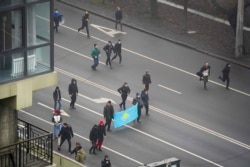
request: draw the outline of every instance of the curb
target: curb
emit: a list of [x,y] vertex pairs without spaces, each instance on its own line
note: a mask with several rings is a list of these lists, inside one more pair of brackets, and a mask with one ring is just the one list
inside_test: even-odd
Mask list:
[[[176,40],[172,38],[164,36],[164,37],[158,34],[150,32],[146,30],[129,24],[125,23],[122,24],[125,25],[125,26],[142,32],[156,37],[164,40],[169,41],[173,43],[175,43],[182,46],[192,49],[199,52],[215,58],[226,61],[232,64],[235,64],[242,67],[247,69],[250,70],[250,66],[247,65],[236,61],[232,59],[224,57],[221,56],[213,53],[196,47],[196,46],[187,43],[181,42],[183,41]],[[56,0],[59,2],[77,9],[86,11],[87,9],[82,8],[73,4],[69,2],[67,2],[63,0]],[[95,12],[88,9],[89,13],[90,13],[94,15],[111,21],[115,22],[115,20],[109,17],[101,15]]]

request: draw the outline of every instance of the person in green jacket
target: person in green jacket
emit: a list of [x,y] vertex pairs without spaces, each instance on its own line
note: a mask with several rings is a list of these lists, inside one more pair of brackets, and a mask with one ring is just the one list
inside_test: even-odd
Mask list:
[[99,59],[100,51],[98,48],[98,45],[96,44],[94,44],[94,48],[91,52],[91,55],[94,61],[94,64],[91,66],[93,70],[96,70],[96,66],[97,67],[99,63]]

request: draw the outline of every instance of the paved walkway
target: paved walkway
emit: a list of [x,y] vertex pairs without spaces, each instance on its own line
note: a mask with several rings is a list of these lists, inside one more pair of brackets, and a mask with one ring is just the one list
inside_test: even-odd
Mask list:
[[[197,41],[195,42],[192,40],[187,39],[189,38],[183,38],[182,36],[172,33],[165,31],[164,33],[164,29],[158,30],[154,23],[150,22],[148,21],[150,20],[142,20],[139,15],[138,17],[137,17],[126,15],[123,22],[125,26],[136,29],[145,33],[147,33],[160,38],[185,46],[198,51],[206,54],[209,56],[211,56],[230,62],[230,63],[239,65],[248,69],[250,69],[250,58],[248,57],[243,59],[239,59],[229,58],[222,55],[227,55],[227,53],[222,54],[224,53],[222,51],[214,50],[212,49],[214,48],[204,48],[204,46],[198,46]],[[105,18],[105,19],[114,20],[114,14],[115,8],[111,8],[110,5],[105,5],[99,2],[103,1],[101,0],[100,0],[95,4],[89,0],[56,0],[59,2],[78,8],[82,10],[87,10],[92,14]],[[167,36],[163,35],[160,34],[167,34]],[[158,32],[159,33],[154,33],[154,32]],[[156,30],[154,31],[151,30]]]

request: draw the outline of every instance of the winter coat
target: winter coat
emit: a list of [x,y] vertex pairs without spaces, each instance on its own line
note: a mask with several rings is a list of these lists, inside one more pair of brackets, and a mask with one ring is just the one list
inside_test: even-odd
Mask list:
[[142,81],[144,85],[145,84],[151,84],[151,79],[150,74],[144,74],[143,77]]
[[98,140],[103,141],[104,137],[105,135],[106,137],[106,133],[105,126],[104,125],[100,125],[99,123],[98,128]]
[[148,105],[149,98],[148,94],[145,93],[145,91],[142,91],[141,94],[141,98],[145,106]]
[[230,71],[230,67],[227,65],[223,68],[222,72],[224,76],[229,76]]
[[122,49],[122,44],[117,42],[114,47],[114,52],[117,53],[121,53]]
[[115,16],[116,20],[122,20],[123,17],[122,12],[121,10],[118,10],[115,12]]
[[104,159],[101,163],[101,167],[111,167],[111,163],[109,159]]
[[132,104],[135,105],[137,104],[138,106],[138,108],[143,108],[143,102],[141,98],[139,97],[137,97],[133,99]]
[[56,89],[53,93],[53,95],[54,101],[61,100],[61,93],[59,89],[57,91]]
[[[71,81],[71,85],[70,83],[68,90],[70,96],[71,95],[78,93],[78,89],[76,80],[74,79],[72,79]],[[73,83],[75,80],[75,84]]]
[[106,44],[103,48],[103,50],[107,53],[105,54],[111,55],[111,54],[113,50],[113,45],[111,44]]
[[100,50],[96,48],[94,48],[91,52],[92,59],[93,58],[98,58],[100,54]]
[[123,86],[119,88],[118,91],[122,96],[127,96],[130,92],[130,88],[128,86],[126,87],[127,86]]
[[114,109],[112,105],[108,106],[107,104],[104,108],[103,114],[105,119],[108,120],[110,120],[114,118]]
[[96,142],[98,138],[98,129],[96,124],[91,130],[89,136],[89,140],[93,142],[93,141]]
[[58,136],[61,137],[63,138],[61,139],[72,139],[70,138],[74,136],[72,128],[69,124],[66,126],[62,126],[62,127]]

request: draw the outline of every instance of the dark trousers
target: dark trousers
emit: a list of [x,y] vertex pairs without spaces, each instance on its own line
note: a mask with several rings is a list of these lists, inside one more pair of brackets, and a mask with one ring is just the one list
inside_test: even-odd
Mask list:
[[141,107],[138,106],[137,110],[138,114],[138,116],[137,121],[140,121],[141,113]]
[[71,97],[71,100],[70,107],[74,107],[75,106],[76,98],[76,94],[74,92]]
[[83,30],[86,26],[87,37],[90,37],[89,32],[89,30],[88,23],[82,22],[82,26],[79,28],[78,29],[78,33],[82,28]]
[[110,130],[110,126],[111,126],[112,119],[106,119],[105,127],[105,129],[107,125],[108,126],[108,130]]
[[207,89],[207,85],[206,87],[208,80],[208,76],[203,76],[204,88],[205,89]]
[[122,98],[122,102],[120,104],[121,109],[122,107],[123,106],[124,111],[126,108],[126,103],[127,95],[123,95],[121,96]]
[[55,20],[54,22],[55,24],[54,28],[56,31],[57,32],[58,32],[59,22],[59,20]]
[[69,138],[63,138],[62,137],[61,142],[59,146],[60,148],[66,139],[67,140],[69,148],[68,146],[68,152],[71,152],[71,139]]
[[122,58],[121,53],[117,52],[118,53],[115,53],[114,57],[111,59],[114,60],[118,55],[119,57],[119,64],[121,64]]
[[149,104],[147,103],[148,104],[144,104],[145,110],[146,110],[146,114],[148,114],[149,108]]
[[219,79],[223,80],[221,81],[223,82],[227,81],[226,86],[227,89],[229,87],[230,79],[228,75],[223,75],[223,77]]
[[121,20],[116,20],[115,27],[115,29],[117,29],[117,25],[120,24],[120,29],[122,32],[122,24]]
[[106,60],[106,65],[110,65],[110,67],[112,67],[111,62],[111,58],[110,60],[111,54],[112,53],[108,53],[106,52],[107,59]]
[[94,154],[95,154],[96,146],[97,141],[95,140],[93,141],[91,141],[92,146],[91,147],[89,150],[90,155],[92,151],[92,149]]

